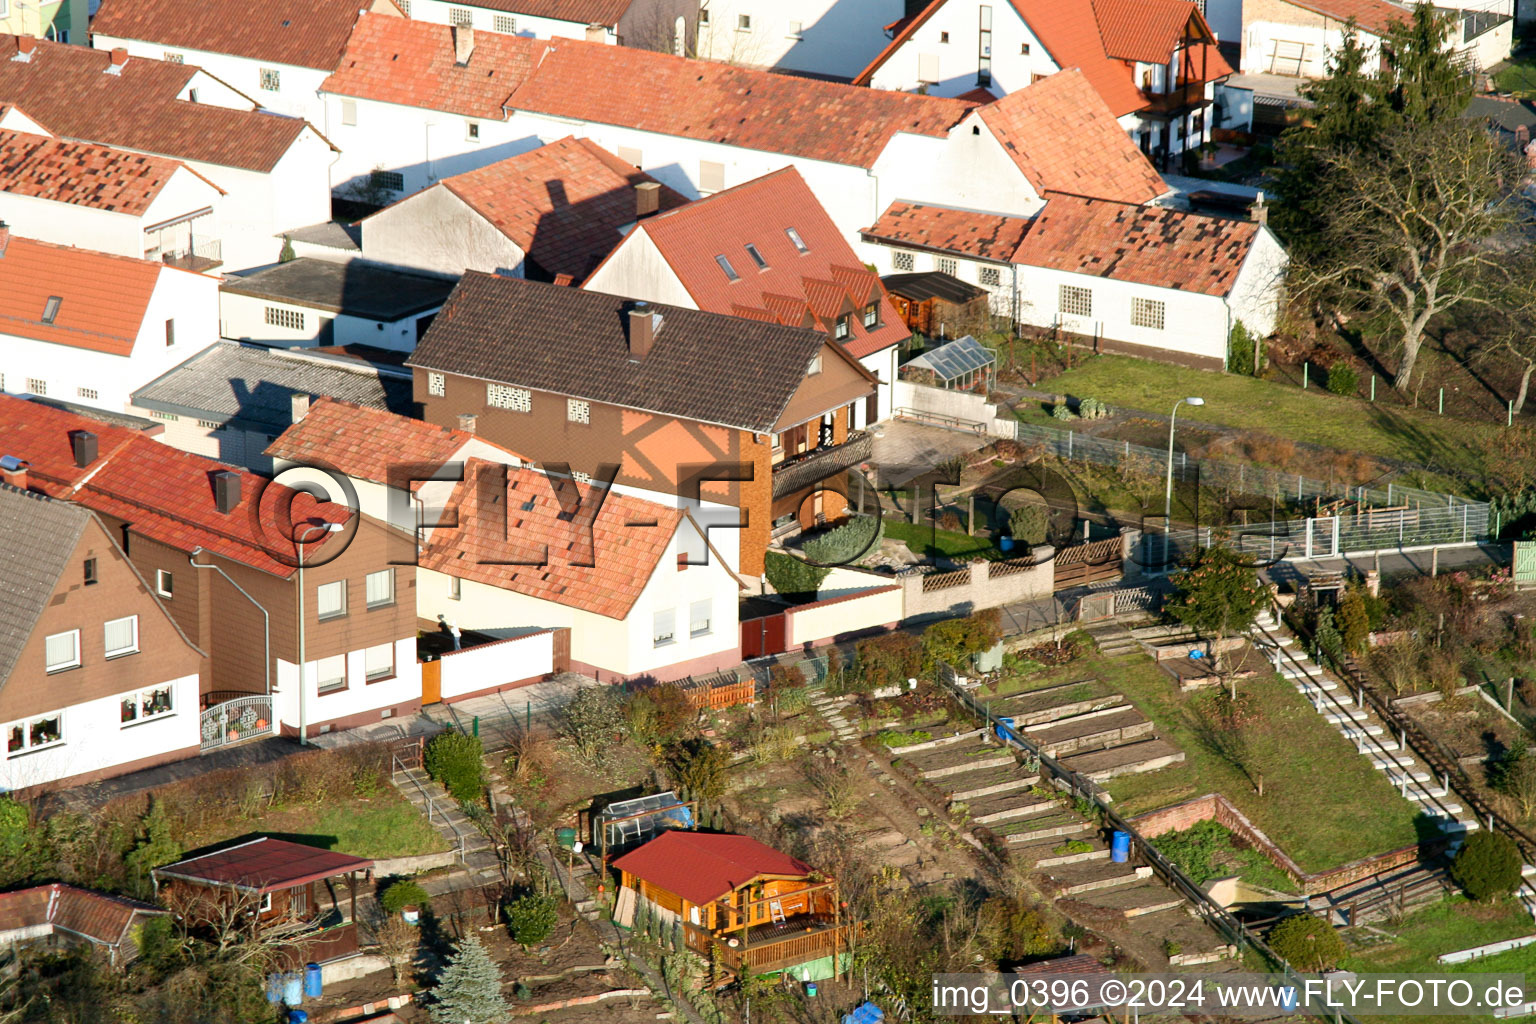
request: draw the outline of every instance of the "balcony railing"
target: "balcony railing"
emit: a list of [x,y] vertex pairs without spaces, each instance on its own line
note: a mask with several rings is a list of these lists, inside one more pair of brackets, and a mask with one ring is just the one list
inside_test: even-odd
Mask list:
[[852,431],[844,444],[821,447],[786,460],[773,467],[772,495],[775,499],[795,492],[866,461],[872,457],[872,437],[864,431]]
[[1168,92],[1155,92],[1147,90],[1143,93],[1152,112],[1165,113],[1169,114],[1189,108],[1203,106],[1209,102],[1206,97],[1206,82],[1189,82],[1175,87]]
[[753,926],[744,946],[739,939],[740,933],[712,934],[706,929],[691,925],[684,925],[685,943],[688,948],[708,958],[712,946],[718,953],[718,962],[735,971],[749,969],[754,973],[764,973],[848,952],[850,923],[836,923],[831,917],[817,916],[791,917],[781,924]]
[[222,264],[221,239],[196,239],[189,245],[163,251],[161,255],[163,263],[183,269],[198,271],[211,269]]

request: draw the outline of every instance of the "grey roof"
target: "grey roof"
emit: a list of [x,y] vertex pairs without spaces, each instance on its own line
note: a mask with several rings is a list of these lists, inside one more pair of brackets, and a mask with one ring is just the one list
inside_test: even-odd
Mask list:
[[935,271],[918,272],[888,275],[882,278],[882,282],[888,292],[919,301],[935,298],[957,304],[969,303],[986,295],[985,289],[972,285],[946,273]]
[[336,221],[328,221],[285,232],[285,236],[291,240],[343,250],[360,251],[361,229],[355,224],[346,224]]
[[399,368],[371,365],[349,357],[220,341],[135,391],[132,398],[134,407],[189,416],[278,435],[292,423],[292,397],[296,394],[326,396],[408,416],[414,412],[410,373]]
[[1481,96],[1474,96],[1469,103],[1463,115],[1469,118],[1485,120],[1507,145],[1514,146],[1516,129],[1522,125],[1526,128],[1530,138],[1536,139],[1536,105],[1527,100]]
[[814,330],[651,303],[656,332],[652,350],[640,361],[629,356],[629,321],[634,299],[471,271],[464,276],[406,364],[618,406],[769,434],[805,378],[807,366],[826,342],[826,335]]
[[387,323],[440,307],[453,289],[454,282],[444,278],[418,275],[371,265],[357,261],[341,262],[300,257],[244,276],[230,278],[220,288],[224,292],[273,300]]
[[86,509],[0,483],[0,580],[4,581],[0,588],[0,686],[8,679],[41,614],[73,556],[91,515]]

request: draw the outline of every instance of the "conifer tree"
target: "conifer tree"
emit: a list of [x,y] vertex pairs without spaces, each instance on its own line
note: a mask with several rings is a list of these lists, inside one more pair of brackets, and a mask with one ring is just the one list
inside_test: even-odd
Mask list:
[[503,1021],[507,1015],[507,1007],[502,995],[502,979],[500,970],[475,935],[470,934],[463,939],[440,974],[432,994],[429,1015],[434,1024],[486,1024]]

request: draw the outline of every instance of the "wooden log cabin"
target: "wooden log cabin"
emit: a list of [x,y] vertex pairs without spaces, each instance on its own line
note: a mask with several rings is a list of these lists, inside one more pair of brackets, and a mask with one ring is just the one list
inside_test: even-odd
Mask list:
[[686,947],[708,958],[713,950],[722,966],[732,971],[760,974],[788,971],[801,980],[821,980],[834,976],[848,955],[849,923],[836,880],[822,875],[803,862],[746,836],[673,830],[614,860],[613,866],[621,873],[620,901],[646,899],[666,921],[680,921]]

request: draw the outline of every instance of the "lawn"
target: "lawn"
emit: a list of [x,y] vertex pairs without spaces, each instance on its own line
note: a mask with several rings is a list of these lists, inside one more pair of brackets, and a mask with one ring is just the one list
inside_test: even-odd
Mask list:
[[[1503,426],[1336,396],[1319,388],[1303,390],[1289,385],[1235,375],[1187,369],[1121,356],[1099,356],[1040,385],[1043,389],[1102,400],[1114,408],[1166,414],[1178,399],[1195,394],[1207,399],[1205,407],[1180,406],[1178,419],[1254,430],[1286,438],[1420,464],[1464,478],[1477,475],[1476,454]],[[1036,421],[1032,410],[1020,418]]]
[[369,798],[329,799],[318,805],[272,807],[252,817],[233,819],[188,839],[184,845],[191,849],[255,833],[273,835],[310,845],[373,859],[391,858],[437,852],[447,849],[447,844],[412,804],[394,790],[384,790]]
[[1105,784],[1119,811],[1129,817],[1213,792],[1221,792],[1307,872],[1323,871],[1362,857],[1415,843],[1417,806],[1401,798],[1380,773],[1334,730],[1323,727],[1315,711],[1290,685],[1274,677],[1239,681],[1250,722],[1244,729],[1253,762],[1261,766],[1266,794],[1260,798],[1245,773],[1216,749],[1202,708],[1212,695],[1179,693],[1169,676],[1143,654],[1079,659],[1030,680],[1034,689],[1094,676],[1127,698],[1156,724],[1158,734],[1186,753],[1185,762],[1153,772],[1119,777]]
[[904,543],[913,554],[923,558],[944,557],[954,560],[981,558],[991,560],[1006,557],[988,536],[970,536],[962,532],[937,529],[932,523],[913,524],[896,520],[886,519],[883,536]]
[[1396,926],[1381,926],[1396,937],[1391,941],[1367,943],[1351,954],[1341,967],[1352,970],[1395,974],[1438,971],[1463,971],[1516,973],[1536,969],[1536,946],[1527,947],[1460,965],[1440,965],[1435,962],[1439,955],[1532,934],[1536,929],[1529,914],[1515,899],[1506,899],[1490,905],[1478,904],[1457,895],[1412,914]]
[[1508,66],[1495,75],[1495,81],[1498,91],[1514,93],[1518,97],[1536,96],[1536,57],[1528,55],[1511,58],[1508,62]]

